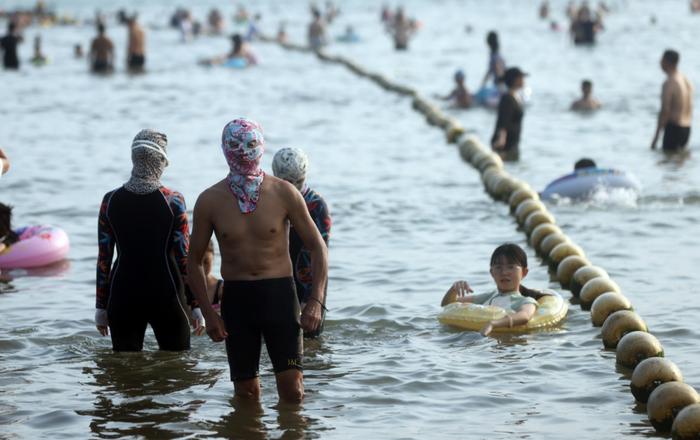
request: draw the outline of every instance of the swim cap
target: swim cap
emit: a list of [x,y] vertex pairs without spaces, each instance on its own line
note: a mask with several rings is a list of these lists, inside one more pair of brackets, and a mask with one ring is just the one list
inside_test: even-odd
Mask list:
[[143,129],[135,137],[132,143],[131,152],[133,166],[130,179],[124,185],[125,189],[136,194],[146,194],[154,191],[162,186],[160,180],[165,168],[168,164],[167,149],[167,136],[160,132],[150,129]]
[[455,72],[455,76],[454,76],[456,80],[463,80],[465,79],[465,75],[463,71],[460,69]]
[[249,213],[255,210],[264,176],[264,172],[260,169],[260,161],[264,151],[264,139],[261,126],[256,122],[243,118],[237,118],[225,125],[222,134],[221,147],[229,167],[230,171],[227,177],[229,187],[237,199],[241,212]]
[[308,165],[308,158],[302,150],[297,148],[281,148],[275,155],[273,159],[272,168],[274,175],[293,184],[298,189],[303,192],[303,186],[305,182]]

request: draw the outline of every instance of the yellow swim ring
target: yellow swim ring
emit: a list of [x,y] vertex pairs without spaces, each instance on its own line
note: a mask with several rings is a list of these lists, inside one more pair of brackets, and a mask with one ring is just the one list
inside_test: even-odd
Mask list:
[[[455,302],[444,306],[437,319],[443,324],[453,326],[466,330],[479,331],[487,322],[506,316],[506,311],[502,308],[497,306]],[[548,289],[542,290],[543,295],[538,301],[539,305],[534,315],[527,324],[510,328],[493,328],[494,333],[522,333],[556,326],[566,317],[568,310],[568,305],[558,292]]]

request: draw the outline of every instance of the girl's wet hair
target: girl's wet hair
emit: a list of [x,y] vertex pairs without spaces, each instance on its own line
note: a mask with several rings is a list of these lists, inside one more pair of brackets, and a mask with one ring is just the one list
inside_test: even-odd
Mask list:
[[[493,266],[505,260],[506,264],[514,264],[524,268],[528,268],[527,255],[521,247],[513,243],[506,243],[497,247],[493,252],[491,258],[490,265]],[[531,297],[537,300],[544,295],[540,292],[536,290],[528,288],[521,284],[518,289],[523,296]]]

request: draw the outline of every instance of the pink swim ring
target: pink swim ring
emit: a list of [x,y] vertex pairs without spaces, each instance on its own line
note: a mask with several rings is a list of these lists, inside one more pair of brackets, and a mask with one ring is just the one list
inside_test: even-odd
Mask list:
[[15,231],[19,237],[19,241],[12,245],[0,253],[0,269],[21,268],[30,268],[48,265],[61,260],[65,258],[70,248],[68,236],[62,229],[52,226],[41,225],[21,228]]

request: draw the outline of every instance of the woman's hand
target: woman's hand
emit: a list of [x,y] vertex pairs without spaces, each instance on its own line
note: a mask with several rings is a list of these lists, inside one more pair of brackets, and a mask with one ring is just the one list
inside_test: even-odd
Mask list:
[[490,335],[489,334],[492,332],[493,328],[493,325],[491,321],[490,321],[480,330],[480,334],[485,337]]

